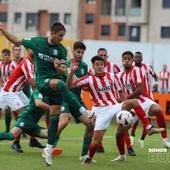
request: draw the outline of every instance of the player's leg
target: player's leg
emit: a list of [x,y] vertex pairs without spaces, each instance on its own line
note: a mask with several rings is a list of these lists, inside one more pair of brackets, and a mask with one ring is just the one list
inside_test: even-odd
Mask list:
[[76,111],[80,111],[82,114],[86,114],[90,117],[94,116],[93,115],[93,112],[89,112],[88,110],[83,107],[77,99],[75,95],[71,92],[67,86],[64,81],[56,79],[52,79],[54,80],[50,80],[49,85],[51,89],[60,93],[64,101],[68,103],[70,106],[74,107]]
[[148,109],[149,108],[144,108],[144,109],[141,107],[136,99],[128,99],[130,100],[126,100],[123,104],[122,106],[122,110],[124,110],[131,111],[129,110],[134,109],[136,114],[143,124],[146,129],[148,134],[151,135],[155,133],[160,133],[165,130],[163,129],[165,128],[153,128],[153,127],[150,123],[148,119],[145,111],[143,111]]
[[5,111],[5,125],[6,129],[5,132],[9,132],[10,130],[10,126],[12,118],[11,110],[10,107],[6,107],[4,111]]
[[134,145],[135,141],[135,136],[136,130],[138,126],[139,123],[139,119],[137,119],[135,123],[132,125],[131,129],[131,133],[130,138],[132,146]]
[[155,104],[152,104],[149,109],[149,113],[148,111],[149,116],[156,116],[156,120],[159,128],[163,128],[166,129],[162,132],[161,133],[163,143],[165,147],[170,148],[170,143],[168,141],[167,135],[166,124],[164,116],[161,108],[160,105],[159,106],[156,102]]

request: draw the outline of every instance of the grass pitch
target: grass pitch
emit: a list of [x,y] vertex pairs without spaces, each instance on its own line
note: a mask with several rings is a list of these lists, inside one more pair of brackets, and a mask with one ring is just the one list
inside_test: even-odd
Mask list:
[[[159,134],[151,136],[146,138],[145,143],[145,148],[141,149],[137,141],[142,131],[142,127],[137,128],[136,142],[134,148],[138,156],[133,157],[127,156],[127,162],[115,162],[113,163],[109,161],[119,155],[115,142],[115,137],[116,125],[112,125],[107,131],[103,142],[105,147],[105,153],[96,153],[94,158],[97,162],[90,165],[81,165],[81,161],[79,161],[79,155],[81,150],[82,144],[82,138],[84,131],[84,126],[81,124],[70,123],[70,124],[63,132],[58,147],[63,148],[64,151],[62,155],[53,157],[53,163],[52,167],[47,167],[44,162],[41,156],[41,150],[28,147],[29,138],[22,138],[21,143],[24,153],[18,153],[14,151],[10,148],[12,141],[0,141],[0,170],[48,170],[46,169],[55,170],[109,170],[145,170],[163,170],[170,169],[170,150],[167,150],[167,152],[153,152],[158,148],[165,148],[162,144],[161,136]],[[4,121],[2,118],[0,121],[0,131],[4,131]],[[46,144],[46,140],[39,139],[42,143]],[[168,133],[170,137],[170,127],[168,124]],[[149,149],[152,150],[152,152],[149,152]],[[41,124],[44,124],[42,120]]]

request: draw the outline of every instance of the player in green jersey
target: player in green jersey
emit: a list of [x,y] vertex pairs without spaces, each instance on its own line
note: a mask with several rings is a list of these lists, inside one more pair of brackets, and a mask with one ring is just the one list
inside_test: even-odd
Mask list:
[[66,68],[66,50],[60,42],[61,42],[66,32],[65,28],[63,24],[57,22],[53,24],[51,28],[49,37],[36,37],[29,39],[22,39],[22,40],[15,36],[7,32],[2,23],[0,23],[0,30],[2,33],[8,40],[17,45],[23,45],[27,48],[32,49],[34,57],[34,61],[36,77],[36,86],[41,93],[47,97],[47,101],[50,106],[50,125],[48,128],[48,140],[46,148],[43,150],[45,157],[45,161],[48,166],[52,166],[52,160],[51,156],[54,142],[55,143],[56,138],[56,134],[58,127],[59,118],[59,114],[61,110],[62,98],[72,106],[74,107],[76,111],[80,111],[82,114],[86,115],[83,120],[85,124],[91,124],[91,120],[87,117],[93,116],[93,113],[82,107],[78,100],[76,98],[74,94],[70,91],[65,83],[62,79],[63,78],[62,74],[65,74]]

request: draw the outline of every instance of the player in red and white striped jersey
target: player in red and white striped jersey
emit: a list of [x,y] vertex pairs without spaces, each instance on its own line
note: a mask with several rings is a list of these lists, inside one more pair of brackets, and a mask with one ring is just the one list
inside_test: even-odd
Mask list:
[[138,99],[138,100],[142,107],[148,115],[149,116],[156,116],[157,120],[157,125],[158,123],[159,128],[162,128],[166,129],[162,132],[161,132],[163,143],[167,148],[170,148],[170,144],[168,141],[167,136],[166,125],[164,117],[161,109],[159,105],[155,102],[147,97],[144,97],[145,92],[144,94],[143,92],[144,88],[143,89],[144,74],[143,76],[142,71],[139,67],[133,66],[135,67],[132,66],[134,54],[129,51],[127,51],[122,54],[122,60],[124,68],[124,72],[123,70],[119,75],[120,80],[123,86],[123,90],[126,94],[128,99],[132,99],[134,98]]
[[[104,63],[105,67],[104,68],[104,72],[108,72],[116,74],[119,72],[120,72],[120,70],[119,66],[113,63],[108,61],[108,53],[106,49],[104,48],[99,48],[97,52],[98,53],[96,54],[104,59]],[[104,151],[104,147],[102,143],[100,143],[98,147],[97,152],[103,153]],[[90,75],[94,74],[94,71],[92,67],[89,71],[89,73]],[[119,97],[118,92],[115,92],[115,94],[117,98]]]
[[[4,84],[8,79],[10,75],[16,66],[15,62],[10,59],[11,55],[11,54],[10,50],[7,49],[3,49],[2,51],[2,55],[3,59],[0,64],[0,69],[1,81],[2,79],[1,85],[3,86]],[[4,112],[5,110],[5,119],[6,131],[7,133],[10,129],[10,123],[12,118],[11,115],[11,111],[9,107],[5,107]]]
[[[135,66],[140,68],[141,71],[144,78],[143,81],[143,85],[144,89],[143,92],[143,96],[147,97],[153,100],[152,90],[153,88],[155,92],[156,91],[158,90],[158,77],[155,72],[152,66],[151,65],[147,65],[143,63],[142,64],[143,58],[142,53],[140,52],[136,52],[135,55],[134,60]],[[135,132],[138,124],[138,120],[137,120],[132,127],[131,136],[131,141],[133,145],[134,143]],[[138,140],[141,146],[142,149],[144,146],[144,141],[145,137],[147,134],[145,128],[143,128],[143,130],[142,134],[141,139]],[[152,81],[153,77],[155,81],[155,84],[153,85]]]
[[[92,97],[94,103],[93,110],[94,111],[96,116],[94,132],[94,141],[91,143],[89,153],[89,157],[85,159],[83,163],[91,163],[99,143],[100,143],[106,130],[109,126],[113,118],[116,114],[117,113],[122,110],[131,110],[132,108],[138,112],[142,115],[144,120],[143,122],[149,131],[150,127],[154,132],[158,132],[162,129],[154,129],[149,123],[147,118],[145,118],[145,114],[143,110],[139,105],[137,101],[133,99],[131,100],[127,100],[121,103],[118,103],[116,98],[115,95],[115,91],[119,91],[120,98],[125,100],[126,98],[123,92],[122,92],[120,83],[117,77],[117,76],[112,73],[105,73],[104,70],[104,60],[99,56],[94,56],[91,61],[92,61],[93,68],[95,72],[95,74],[83,77],[78,80],[73,81],[73,77],[75,72],[75,70],[77,70],[78,65],[75,65],[77,64],[71,66],[71,71],[68,78],[68,86],[71,88],[76,87],[80,87],[85,89],[89,91]],[[127,128],[124,128],[120,126],[119,125],[118,130],[116,136],[117,143],[120,154],[120,156],[113,161],[116,161],[125,160],[124,137],[124,133],[127,132]]]
[[163,71],[162,70],[159,74],[160,84],[160,89],[161,93],[168,93],[169,88],[169,84],[170,74],[167,70],[167,66],[165,63],[162,67]]
[[[108,60],[108,53],[106,49],[104,48],[99,48],[97,52],[97,55],[102,57],[104,60],[105,65],[104,70],[106,72],[108,72],[116,74],[121,71],[121,70],[118,65],[113,63],[109,61]],[[94,71],[92,67],[89,71],[89,74],[94,74]]]

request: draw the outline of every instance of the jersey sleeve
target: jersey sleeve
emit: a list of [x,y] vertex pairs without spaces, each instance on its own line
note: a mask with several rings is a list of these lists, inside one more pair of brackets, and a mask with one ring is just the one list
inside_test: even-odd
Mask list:
[[42,100],[43,98],[42,94],[40,93],[39,92],[37,89],[35,89],[32,94],[32,96],[34,100],[38,99]]
[[149,75],[150,74],[153,76],[151,77],[156,76],[156,74],[152,66],[150,65],[148,67],[149,71]]
[[114,78],[114,85],[117,90],[117,91],[121,91],[122,90],[121,85],[121,83],[117,75],[114,74],[113,76]]
[[77,86],[83,88],[89,88],[89,76],[84,76],[80,78],[81,79],[76,80]]
[[132,71],[133,82],[136,84],[141,83],[143,78],[142,75],[142,73],[139,67],[134,67]]
[[114,74],[116,74],[120,72],[121,70],[117,64],[112,65],[114,66]]
[[24,40],[23,38],[21,42],[24,47],[27,48],[34,50],[36,46],[36,38],[24,38]]
[[34,69],[33,65],[30,61],[26,59],[24,63],[23,63],[21,67],[23,72],[24,72],[24,74],[28,80],[28,78],[34,79]]

